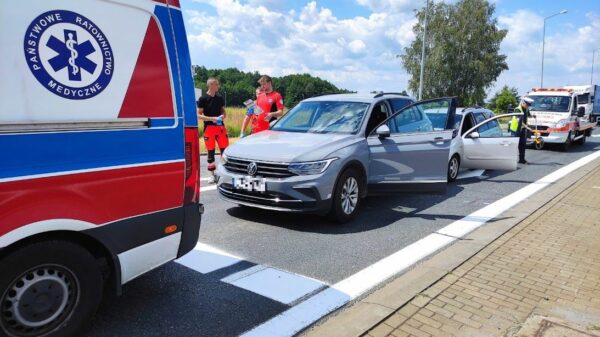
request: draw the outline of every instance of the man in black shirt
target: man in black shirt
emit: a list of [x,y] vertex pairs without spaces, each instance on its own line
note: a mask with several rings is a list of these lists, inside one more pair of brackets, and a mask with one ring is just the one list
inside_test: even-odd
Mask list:
[[208,91],[200,97],[197,103],[198,111],[198,119],[204,122],[204,139],[208,154],[207,159],[208,165],[208,169],[212,176],[210,182],[215,184],[215,179],[214,172],[216,168],[215,159],[215,145],[219,146],[221,156],[229,143],[227,133],[224,123],[226,115],[224,107],[225,102],[222,96],[218,95],[219,85],[219,81],[215,78],[209,78],[207,82]]

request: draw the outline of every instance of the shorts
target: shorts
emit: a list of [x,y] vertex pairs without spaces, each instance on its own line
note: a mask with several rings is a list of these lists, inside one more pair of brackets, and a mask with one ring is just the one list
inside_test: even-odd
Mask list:
[[214,151],[217,144],[221,152],[225,150],[229,144],[227,133],[225,126],[207,125],[204,131],[204,139],[207,151]]

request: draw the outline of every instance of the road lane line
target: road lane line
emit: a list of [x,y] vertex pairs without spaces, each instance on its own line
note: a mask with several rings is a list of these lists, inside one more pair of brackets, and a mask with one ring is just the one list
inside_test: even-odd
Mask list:
[[315,295],[241,335],[243,337],[259,337],[292,336],[309,326],[321,318],[360,296],[388,279],[455,241],[459,238],[479,227],[508,209],[570,173],[600,157],[600,150],[561,168],[531,184],[471,214],[460,220],[456,221],[416,242],[358,272]]
[[469,170],[461,173],[457,176],[456,180],[465,179],[469,178],[478,177],[482,176],[485,171],[486,170],[480,169],[476,169],[478,170]]
[[267,268],[255,272],[229,283],[235,286],[255,293],[285,304],[289,304],[319,289],[327,286],[327,284],[321,282],[307,277],[272,268]]
[[230,283],[230,284],[240,279],[268,268],[268,267],[261,265],[256,265],[254,266],[236,273],[230,275],[220,280],[223,282]]
[[211,185],[207,186],[204,186],[200,188],[201,193],[202,192],[215,190],[217,189],[217,185]]
[[230,266],[239,262],[244,261],[243,259],[220,250],[216,248],[199,242],[194,249],[187,254],[174,261],[189,268],[204,274]]

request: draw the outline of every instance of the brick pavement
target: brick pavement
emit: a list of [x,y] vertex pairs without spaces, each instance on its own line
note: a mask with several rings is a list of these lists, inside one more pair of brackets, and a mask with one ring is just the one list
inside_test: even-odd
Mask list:
[[370,337],[393,336],[516,336],[524,323],[531,317],[545,316],[558,317],[584,328],[591,337],[600,330],[600,170],[597,168],[565,191],[441,279],[419,294],[362,336]]

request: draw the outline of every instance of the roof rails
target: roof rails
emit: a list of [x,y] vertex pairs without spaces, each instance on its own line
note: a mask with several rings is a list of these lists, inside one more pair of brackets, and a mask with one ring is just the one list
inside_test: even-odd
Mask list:
[[408,95],[404,93],[390,92],[379,92],[372,98],[377,98],[381,97],[385,95],[398,95],[402,96],[409,97]]

